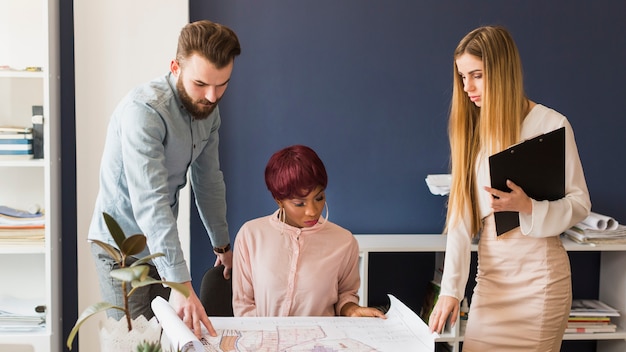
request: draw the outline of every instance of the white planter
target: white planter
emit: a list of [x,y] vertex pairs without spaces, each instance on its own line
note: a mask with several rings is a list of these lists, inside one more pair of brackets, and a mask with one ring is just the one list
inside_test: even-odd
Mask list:
[[112,318],[109,318],[100,324],[100,340],[101,352],[135,352],[137,345],[143,341],[154,342],[160,342],[162,328],[154,316],[149,322],[142,315],[132,321],[132,329],[129,333],[126,319],[125,317],[118,321]]

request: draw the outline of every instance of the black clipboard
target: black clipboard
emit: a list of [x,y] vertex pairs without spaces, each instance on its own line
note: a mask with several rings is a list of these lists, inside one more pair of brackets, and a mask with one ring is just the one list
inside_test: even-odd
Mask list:
[[[503,191],[508,192],[512,191],[506,186],[506,180],[509,179],[522,188],[528,196],[536,200],[556,200],[564,197],[565,193],[565,126],[555,130],[524,141],[489,157],[491,187]],[[498,236],[519,226],[519,212],[494,212],[497,234]]]

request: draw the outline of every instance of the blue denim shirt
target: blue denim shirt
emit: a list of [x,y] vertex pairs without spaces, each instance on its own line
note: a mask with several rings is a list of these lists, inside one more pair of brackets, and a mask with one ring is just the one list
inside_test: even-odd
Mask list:
[[100,187],[89,231],[88,239],[96,239],[115,245],[101,214],[105,211],[115,219],[127,236],[140,233],[147,236],[148,249],[136,257],[141,257],[150,253],[162,252],[166,255],[153,260],[161,276],[169,281],[183,282],[191,279],[180,245],[176,221],[179,203],[179,190],[186,185],[188,169],[198,209],[213,246],[224,246],[230,242],[226,217],[225,185],[220,168],[218,150],[219,138],[218,131],[221,121],[218,107],[207,119],[194,120],[181,104],[176,86],[176,78],[169,73],[131,91],[119,104],[113,113],[109,125],[100,170]]

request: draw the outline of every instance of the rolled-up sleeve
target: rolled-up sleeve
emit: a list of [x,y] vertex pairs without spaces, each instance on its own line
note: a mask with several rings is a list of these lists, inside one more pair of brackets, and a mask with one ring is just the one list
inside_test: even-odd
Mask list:
[[[190,177],[200,218],[206,228],[212,244],[215,247],[222,247],[230,243],[227,220],[226,219],[226,192],[223,174],[220,168],[219,153],[219,129],[221,122],[218,108],[212,115],[211,126],[206,126],[208,129],[207,134],[199,137],[203,147],[196,159],[192,162]],[[195,131],[204,131],[200,128],[196,128]]]
[[359,301],[358,290],[360,286],[360,276],[358,264],[359,260],[359,250],[358,243],[353,236],[352,240],[346,254],[346,259],[344,268],[338,281],[338,300],[335,306],[335,315],[340,316],[342,307],[347,303],[351,302],[358,305]]

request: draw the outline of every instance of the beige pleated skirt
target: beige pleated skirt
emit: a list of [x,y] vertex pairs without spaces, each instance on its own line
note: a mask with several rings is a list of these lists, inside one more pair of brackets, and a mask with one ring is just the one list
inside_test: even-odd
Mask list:
[[559,352],[571,305],[571,275],[569,259],[559,237],[537,238],[524,236],[518,228],[500,236],[496,236],[494,217],[491,215],[484,219],[484,227],[479,241],[477,283],[472,297],[470,311],[463,344],[463,352],[506,351],[543,352]]

